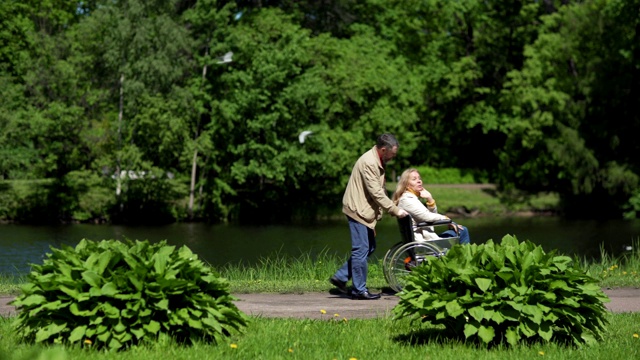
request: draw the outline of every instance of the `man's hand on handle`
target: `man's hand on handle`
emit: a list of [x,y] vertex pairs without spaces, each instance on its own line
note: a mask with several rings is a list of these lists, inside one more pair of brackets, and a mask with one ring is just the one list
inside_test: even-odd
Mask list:
[[408,214],[409,216],[408,212],[403,209],[400,209],[397,216],[399,218],[403,218],[407,216]]

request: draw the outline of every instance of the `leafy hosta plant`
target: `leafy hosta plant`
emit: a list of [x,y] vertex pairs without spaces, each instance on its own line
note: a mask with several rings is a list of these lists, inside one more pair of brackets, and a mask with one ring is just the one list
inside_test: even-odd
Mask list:
[[414,321],[428,322],[445,326],[452,336],[490,345],[506,342],[513,345],[523,341],[554,341],[579,345],[600,340],[605,330],[607,309],[602,303],[610,301],[593,278],[583,271],[568,256],[556,256],[554,250],[547,255],[541,248],[528,241],[519,243],[515,237],[506,235],[499,245],[490,240],[484,244],[455,246],[443,257],[427,259],[406,278],[406,285],[400,294],[400,301],[393,311],[397,318],[409,317]]
[[178,249],[163,242],[151,244],[147,241],[125,241],[105,240],[98,242],[84,239],[74,248],[64,246],[60,249],[52,248],[42,265],[34,265],[21,294],[12,303],[18,307],[19,314],[14,324],[20,337],[28,341],[66,343],[75,343],[121,350],[142,341],[168,336],[181,342],[208,341],[217,342],[235,332],[241,331],[247,324],[247,316],[233,304],[228,282],[201,261],[185,246]]

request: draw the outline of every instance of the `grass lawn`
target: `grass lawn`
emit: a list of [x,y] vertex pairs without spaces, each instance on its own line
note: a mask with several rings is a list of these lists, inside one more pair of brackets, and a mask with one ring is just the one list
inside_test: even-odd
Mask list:
[[[0,360],[17,360],[118,359],[155,360],[159,358],[172,359],[388,359],[396,358],[443,359],[582,359],[640,359],[640,313],[607,314],[608,324],[604,340],[595,345],[576,348],[553,343],[521,345],[513,347],[502,346],[490,349],[442,336],[436,328],[425,326],[412,326],[407,319],[395,320],[391,318],[365,319],[345,319],[328,313],[325,320],[295,319],[277,319],[253,317],[244,334],[234,334],[226,342],[215,345],[203,343],[185,347],[168,340],[159,340],[120,352],[97,351],[88,344],[81,347],[56,345],[46,346],[20,343],[12,330],[12,318],[0,318]],[[340,258],[324,255],[313,259],[308,255],[296,258],[270,257],[253,267],[236,266],[219,269],[220,273],[230,280],[232,293],[253,292],[288,292],[327,291],[330,286],[326,280],[341,263]],[[640,286],[640,252],[636,251],[625,259],[614,259],[604,255],[600,263],[585,263],[581,265],[599,279],[601,286]],[[0,277],[0,294],[16,294],[25,279],[17,277]],[[381,288],[386,286],[379,261],[371,264],[369,271],[370,288]]]
[[194,346],[184,346],[168,341],[160,341],[119,352],[96,351],[88,345],[81,347],[28,345],[19,343],[11,332],[11,319],[0,319],[0,359],[13,360],[120,359],[143,360],[172,359],[346,359],[494,359],[498,360],[507,359],[640,359],[640,313],[608,314],[609,325],[604,340],[595,345],[578,348],[561,345],[555,343],[523,345],[508,348],[504,346],[489,349],[439,336],[437,329],[413,326],[405,319],[396,321],[390,318],[359,320],[355,319],[333,320],[333,315],[327,314],[327,320],[305,320],[253,318],[245,333],[230,337],[227,342],[218,344],[198,344]]

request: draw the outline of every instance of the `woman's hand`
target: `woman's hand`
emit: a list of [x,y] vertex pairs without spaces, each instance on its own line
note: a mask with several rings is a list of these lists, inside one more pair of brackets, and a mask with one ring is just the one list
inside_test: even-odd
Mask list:
[[427,202],[429,202],[433,201],[433,198],[431,193],[427,190],[423,188],[420,192],[420,197],[427,200]]
[[455,230],[456,227],[458,230],[458,232],[463,230],[463,226],[459,224],[452,222],[453,223],[449,224],[449,228],[453,230]]

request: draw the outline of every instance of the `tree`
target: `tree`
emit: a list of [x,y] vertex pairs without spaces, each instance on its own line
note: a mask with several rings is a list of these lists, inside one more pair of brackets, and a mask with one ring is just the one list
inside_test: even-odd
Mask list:
[[[501,156],[501,182],[525,189],[546,189],[560,192],[569,213],[593,216],[593,208],[587,204],[598,203],[598,216],[619,216],[621,209],[638,183],[638,162],[628,155],[638,151],[638,144],[627,135],[639,129],[638,112],[626,104],[637,100],[638,58],[637,44],[639,37],[637,17],[627,15],[633,7],[624,2],[612,1],[594,1],[589,3],[563,7],[559,12],[546,17],[536,42],[525,49],[526,61],[522,70],[512,72],[503,96],[504,116],[499,126],[508,137],[507,145]],[[610,125],[614,118],[618,126],[613,129]]]

